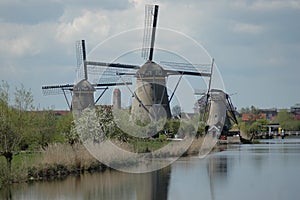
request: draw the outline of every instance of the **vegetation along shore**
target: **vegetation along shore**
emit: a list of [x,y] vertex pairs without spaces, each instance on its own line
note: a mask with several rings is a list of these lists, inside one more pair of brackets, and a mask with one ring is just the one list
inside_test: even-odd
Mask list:
[[[109,168],[94,158],[85,148],[81,142],[75,128],[73,117],[71,112],[58,112],[48,109],[40,109],[34,106],[34,101],[33,96],[30,90],[26,90],[22,85],[12,91],[8,83],[3,80],[0,85],[0,174],[0,189],[5,185],[14,183],[62,178],[72,174],[76,175],[89,172],[101,171],[109,169]],[[159,134],[154,137],[148,138],[140,138],[128,135],[118,128],[116,124],[112,123],[113,117],[110,107],[99,107],[97,113],[104,113],[106,117],[100,117],[99,119],[106,136],[117,145],[129,151],[137,153],[152,152],[164,146],[169,143],[169,138],[173,138],[180,128],[185,127],[188,131],[190,135],[185,135],[196,138],[184,155],[191,154],[196,154],[202,143],[205,130],[205,125],[201,124],[196,128],[189,124],[179,124],[184,122],[175,119],[171,119],[166,122],[163,129],[167,130],[167,134]],[[264,131],[268,121],[258,118],[245,122],[240,118],[238,127],[244,135]],[[286,111],[281,111],[275,121],[284,125],[286,129],[300,130],[300,125]],[[244,111],[250,113],[254,116],[258,115],[258,110],[253,107]]]

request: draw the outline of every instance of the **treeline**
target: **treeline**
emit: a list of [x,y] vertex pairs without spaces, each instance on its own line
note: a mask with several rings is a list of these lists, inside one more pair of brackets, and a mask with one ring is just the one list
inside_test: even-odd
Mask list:
[[33,95],[30,89],[26,89],[23,85],[19,87],[11,89],[7,82],[3,81],[0,84],[0,189],[6,185],[15,182],[19,182],[52,178],[58,178],[68,174],[81,173],[86,170],[90,171],[96,169],[102,169],[102,164],[90,155],[83,147],[80,143],[78,136],[75,131],[72,113],[58,117],[52,110],[41,110],[34,106],[34,102]]
[[10,169],[13,156],[21,151],[37,151],[51,143],[58,142],[65,142],[66,138],[65,136],[71,131],[72,119],[71,114],[63,117],[57,117],[50,111],[40,111],[34,107],[33,101],[33,96],[30,90],[26,90],[23,85],[11,92],[8,82],[2,81],[0,87],[0,155],[4,156],[7,162],[8,169]]
[[273,124],[278,123],[282,129],[286,130],[287,131],[299,131],[300,129],[300,121],[295,118],[294,115],[286,110],[281,110],[278,112],[276,117],[270,121],[266,119],[262,119],[259,117],[260,113],[259,109],[253,106],[249,107],[251,108],[241,108],[240,113],[241,115],[247,113],[245,114],[250,114],[253,116],[252,120],[246,121],[242,121],[242,120],[241,116],[238,120],[239,120],[239,127],[241,131],[248,134],[252,133],[256,133],[267,132],[267,125],[271,123]]

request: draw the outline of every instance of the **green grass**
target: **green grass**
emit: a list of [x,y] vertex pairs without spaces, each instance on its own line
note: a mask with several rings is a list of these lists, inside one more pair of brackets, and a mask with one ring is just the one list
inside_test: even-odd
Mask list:
[[15,182],[21,182],[27,179],[27,172],[28,168],[34,166],[38,164],[42,157],[42,153],[20,153],[18,154],[13,156],[12,162],[11,165],[11,173],[9,173],[6,160],[4,156],[0,156],[0,167],[1,165],[0,172],[0,187],[8,183]]
[[22,165],[25,165],[26,167],[35,165],[36,164],[41,160],[42,156],[42,154],[40,153],[19,153],[13,157],[12,164],[12,168]]
[[159,149],[169,143],[168,142],[168,141],[156,139],[157,140],[145,141],[137,141],[133,142],[135,152],[139,153],[152,152],[158,149]]

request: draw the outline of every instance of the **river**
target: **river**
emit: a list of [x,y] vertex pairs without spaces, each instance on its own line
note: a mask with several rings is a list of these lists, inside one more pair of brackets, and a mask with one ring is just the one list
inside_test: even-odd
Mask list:
[[300,193],[300,138],[292,139],[288,138],[283,140],[279,139],[267,140],[262,140],[261,144],[247,145],[232,145],[219,152],[213,153],[208,156],[204,159],[200,159],[196,157],[189,157],[181,158],[168,167],[151,173],[139,174],[133,174],[120,172],[113,170],[107,170],[101,173],[86,174],[79,176],[70,176],[63,180],[58,181],[38,182],[27,184],[17,184],[0,191],[0,199],[95,199],[112,200],[110,199],[149,200],[155,199],[162,200],[181,200],[185,199],[222,200],[232,200],[236,199],[251,200],[299,199]]

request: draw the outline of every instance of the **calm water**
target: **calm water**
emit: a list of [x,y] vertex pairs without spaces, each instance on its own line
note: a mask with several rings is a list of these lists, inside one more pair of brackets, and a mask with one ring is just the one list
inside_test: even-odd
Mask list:
[[10,197],[13,199],[123,199],[140,199],[144,200],[157,199],[161,200],[200,199],[208,200],[221,199],[240,199],[247,200],[270,199],[274,200],[279,199],[299,199],[300,193],[300,139],[286,139],[284,140],[269,140],[261,141],[266,144],[248,145],[235,145],[223,151],[212,154],[206,158],[201,160],[195,157],[183,158],[174,163],[169,167],[152,173],[142,174],[131,174],[108,170],[103,173],[89,174],[78,177],[71,176],[62,181],[43,182],[13,186],[4,190],[0,191],[0,199],[5,199]]

